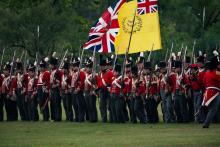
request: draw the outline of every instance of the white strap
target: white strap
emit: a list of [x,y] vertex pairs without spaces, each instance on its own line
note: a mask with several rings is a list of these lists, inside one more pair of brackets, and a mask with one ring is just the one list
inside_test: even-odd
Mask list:
[[121,76],[120,76],[111,83],[114,84],[119,88],[121,88],[121,86],[118,82],[118,80],[119,80],[123,77]]
[[212,89],[220,91],[220,88],[216,87],[207,87],[206,90]]
[[92,74],[88,75],[87,73],[86,77],[85,82],[89,84],[91,87],[92,85],[92,84],[90,80],[89,79],[91,78]]
[[103,74],[101,72],[101,79],[104,86],[108,86],[107,85],[104,79],[103,78]]

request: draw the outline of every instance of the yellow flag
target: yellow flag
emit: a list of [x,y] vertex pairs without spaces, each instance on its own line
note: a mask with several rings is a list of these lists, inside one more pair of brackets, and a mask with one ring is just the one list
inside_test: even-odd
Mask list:
[[119,33],[116,37],[115,44],[116,51],[114,51],[118,54],[125,54],[128,47],[129,42],[132,28],[133,24],[134,17],[135,15],[135,21],[133,31],[133,33],[129,50],[129,54],[134,53],[148,51],[152,50],[152,46],[154,51],[162,48],[161,42],[160,29],[159,19],[158,12],[153,13],[149,13],[142,15],[138,15],[136,14],[137,6],[137,2],[136,0],[124,4],[119,11],[118,17],[119,25]]

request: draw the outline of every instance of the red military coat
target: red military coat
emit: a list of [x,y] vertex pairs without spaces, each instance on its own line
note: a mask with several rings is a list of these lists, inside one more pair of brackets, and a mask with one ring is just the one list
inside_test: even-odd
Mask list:
[[206,74],[205,72],[203,83],[204,81],[205,91],[202,105],[208,106],[220,93],[220,75],[217,75],[217,74],[216,70],[210,71],[209,69],[207,72],[206,70]]

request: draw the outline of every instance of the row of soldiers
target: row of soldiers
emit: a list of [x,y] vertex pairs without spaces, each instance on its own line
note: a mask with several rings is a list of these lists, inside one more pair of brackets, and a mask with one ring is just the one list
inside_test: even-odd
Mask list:
[[[18,120],[18,111],[22,121],[39,121],[39,109],[43,117],[43,121],[62,121],[62,104],[64,108],[67,121],[83,122],[87,120],[91,122],[98,122],[97,99],[98,101],[102,122],[123,123],[130,121],[133,123],[155,123],[159,122],[158,106],[161,104],[163,117],[163,121],[167,123],[174,123],[176,122],[183,123],[195,121],[203,124],[206,129],[213,120],[219,121],[219,96],[220,81],[219,74],[220,70],[219,65],[219,55],[217,51],[213,51],[214,54],[210,61],[205,61],[206,57],[201,52],[196,59],[196,63],[192,64],[191,58],[186,56],[184,60],[177,56],[173,53],[168,62],[160,61],[155,69],[150,61],[145,59],[142,53],[135,62],[131,58],[127,58],[123,68],[113,57],[100,56],[99,67],[99,73],[94,68],[96,64],[94,57],[87,58],[82,69],[82,59],[77,57],[63,60],[63,65],[59,66],[59,59],[54,55],[49,58],[43,58],[38,65],[34,64],[30,64],[26,67],[23,66],[22,62],[18,60],[13,63],[7,62],[3,68],[3,72],[0,77],[0,121],[4,121],[4,115],[3,108],[5,108],[7,121],[14,121]],[[13,67],[14,74],[10,75]]]

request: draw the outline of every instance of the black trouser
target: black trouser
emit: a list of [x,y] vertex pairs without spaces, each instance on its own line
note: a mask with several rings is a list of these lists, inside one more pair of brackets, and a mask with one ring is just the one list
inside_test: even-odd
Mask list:
[[76,99],[79,115],[79,122],[84,122],[85,121],[86,109],[86,104],[85,99],[83,93],[83,91],[79,91],[76,95]]
[[38,109],[37,107],[38,105],[37,98],[35,95],[32,99],[32,96],[31,98],[32,92],[28,92],[27,98],[28,106],[28,116],[30,121],[38,121],[39,119]]
[[43,88],[41,87],[39,87],[37,91],[39,106],[40,106],[40,110],[43,115],[43,121],[49,121],[50,114],[49,113],[48,99],[49,95],[48,93],[43,92]]
[[141,123],[146,123],[146,119],[145,114],[146,113],[145,110],[144,105],[145,107],[144,103],[145,104],[144,100],[140,97],[142,96],[136,96],[135,99],[134,110],[136,115],[140,122]]
[[21,94],[21,90],[22,92],[21,88],[17,89],[16,92],[17,104],[20,116],[22,121],[23,121],[27,120],[27,116],[25,112],[25,105],[24,107],[25,103],[25,100],[24,95]]
[[71,94],[69,93],[65,93],[63,92],[62,96],[64,109],[65,111],[66,117],[66,121],[73,121],[73,116],[72,101]]
[[123,110],[125,121],[129,121],[129,117],[127,107],[129,103],[129,100],[128,99],[124,99],[124,103]]
[[72,99],[72,103],[75,114],[75,119],[74,119],[77,123],[79,120],[79,111],[77,103],[77,94],[75,94],[74,91],[71,95]]
[[[107,89],[100,89],[100,103],[99,108],[100,106],[100,111],[102,119],[102,122],[107,122],[107,109],[110,108],[111,103],[109,97],[109,91],[108,93]],[[112,117],[110,113],[110,122],[112,122],[111,117]],[[111,111],[110,112],[111,114]]]
[[18,119],[17,103],[17,102],[13,100],[12,101],[9,97],[8,99],[6,94],[3,94],[3,98],[5,101],[5,107],[6,111],[7,121],[17,121]]
[[149,97],[147,100],[146,98],[146,103],[145,107],[147,114],[147,121],[150,123],[158,123],[159,121],[158,111],[157,108],[158,104],[155,98],[155,96],[153,96]]
[[217,113],[218,111],[218,109],[220,105],[220,94],[218,94],[218,96],[212,100],[213,101],[209,104],[208,109],[208,113],[204,123],[204,126],[209,126],[211,122]]
[[51,100],[53,107],[54,111],[53,109],[54,113],[54,121],[61,121],[62,119],[62,115],[61,100],[60,92],[59,88],[53,88],[51,91]]
[[88,111],[89,119],[90,122],[97,122],[98,118],[97,114],[96,101],[97,99],[95,95],[90,93],[90,91],[85,91],[85,96],[86,106]]
[[130,116],[130,120],[132,123],[136,123],[137,122],[137,118],[135,112],[135,97],[134,96],[130,96],[128,100],[127,99],[128,105]]
[[3,96],[4,95],[0,94],[0,121],[3,121],[4,119],[4,110],[3,112],[4,102]]
[[124,123],[125,121],[125,119],[123,109],[124,105],[124,101],[123,97],[122,97],[118,94],[111,94],[111,104],[110,109],[112,113],[113,122],[118,123]]
[[191,89],[188,89],[187,92],[186,101],[188,108],[188,118],[189,122],[194,122],[195,121],[194,112],[194,104],[193,93]]
[[186,98],[183,94],[182,95],[178,89],[174,95],[174,107],[177,119],[177,122],[188,122],[188,111],[187,107]]

